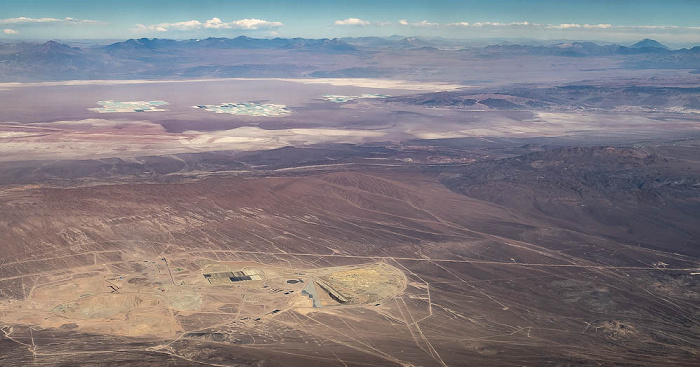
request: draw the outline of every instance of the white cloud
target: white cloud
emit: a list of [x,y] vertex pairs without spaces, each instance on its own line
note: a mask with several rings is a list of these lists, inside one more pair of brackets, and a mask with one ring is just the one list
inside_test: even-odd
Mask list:
[[204,26],[207,28],[213,28],[217,29],[219,28],[223,28],[226,23],[222,22],[219,18],[215,17],[211,19],[206,21],[205,20]]
[[580,29],[593,30],[626,31],[639,31],[637,32],[648,31],[675,32],[683,31],[690,32],[695,32],[700,31],[700,27],[692,26],[687,27],[662,25],[624,25],[626,26],[607,24],[588,24],[562,23],[564,24],[555,25],[549,24],[544,26],[549,29],[570,30]]
[[363,20],[356,18],[348,18],[344,20],[337,20],[333,23],[336,25],[347,26],[345,25],[356,26],[367,26],[371,24],[371,22]]
[[395,23],[401,26],[422,27],[442,27],[463,28],[468,29],[472,28],[495,29],[520,28],[526,28],[534,30],[573,31],[591,31],[606,30],[612,32],[638,32],[655,31],[671,33],[688,32],[696,32],[700,31],[700,27],[694,26],[685,27],[677,26],[669,26],[647,25],[625,26],[600,23],[601,24],[583,24],[573,23],[547,24],[531,23],[526,21],[505,23],[495,22],[465,22],[467,21],[448,23],[434,23],[427,21],[413,22],[403,19]]
[[547,28],[556,29],[564,29],[579,28],[583,27],[579,24],[569,23],[562,23],[564,24],[554,25],[548,25]]
[[13,35],[19,34],[20,32],[16,30],[8,28],[5,28],[3,31],[4,34]]
[[278,28],[284,25],[280,22],[273,22],[260,19],[243,19],[230,22],[226,23],[215,17],[205,22],[204,25],[205,28],[222,29],[242,29],[247,30],[270,29]]
[[496,22],[475,22],[477,23],[472,23],[471,27],[499,27],[504,25],[504,24]]
[[171,30],[182,30],[186,31],[189,30],[198,29],[202,27],[202,23],[196,20],[189,21],[180,22],[172,23],[161,23],[147,26],[139,23],[136,27],[137,30],[146,31],[152,31],[163,32]]
[[0,19],[0,24],[66,24],[104,24],[104,22],[93,20],[86,20],[67,17],[68,18],[39,18],[20,17],[16,18],[12,18]]
[[470,25],[472,27],[486,28],[513,27],[520,27],[524,26],[537,27],[541,25],[534,23],[530,23],[526,21],[522,22],[512,22],[508,23],[490,22],[477,22]]
[[398,21],[398,24],[402,26],[421,27],[436,27],[443,26],[441,25],[443,24],[430,22],[426,20],[418,21],[420,22],[408,22],[408,21],[404,19]]
[[419,22],[409,22],[405,20],[400,20],[399,23],[401,25],[407,25],[417,27],[451,27],[474,28],[485,28],[510,27],[527,26],[536,27],[541,25],[535,24],[524,21],[525,22],[498,23],[500,22],[477,22],[473,23],[465,22],[443,23],[435,23],[429,22],[424,20]]
[[441,25],[438,23],[433,23],[426,20],[423,20],[418,22],[412,23],[410,23],[411,26],[416,27],[436,27]]
[[234,29],[245,30],[276,29],[284,25],[280,22],[275,22],[259,19],[242,19],[229,22],[224,22],[219,18],[215,17],[203,22],[196,20],[192,20],[180,22],[168,23],[162,23],[150,25],[137,24],[133,31],[153,31],[157,32],[176,31],[188,31],[202,29]]
[[202,25],[202,23],[196,20],[189,20],[191,21],[187,21],[172,23],[166,23],[162,25],[159,27],[164,28],[170,30],[170,29],[187,31],[187,30],[191,30],[200,28]]
[[133,29],[132,27],[132,31],[148,31],[165,32],[169,30],[165,27],[161,25],[148,25],[148,26],[141,24],[137,24]]
[[696,26],[689,26],[685,27],[675,26],[670,26],[664,25],[666,26],[648,25],[640,25],[636,26],[612,26],[610,27],[621,29],[630,29],[649,30],[672,31],[679,31],[677,30],[684,31],[682,30],[691,31],[700,31],[700,27]]

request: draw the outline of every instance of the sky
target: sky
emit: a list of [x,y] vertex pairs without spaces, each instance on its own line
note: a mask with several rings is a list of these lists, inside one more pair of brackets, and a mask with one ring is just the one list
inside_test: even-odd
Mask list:
[[483,0],[375,1],[265,0],[244,1],[204,0],[110,0],[106,1],[84,0],[0,0],[0,40],[18,40],[121,39],[147,37],[181,39],[246,35],[252,37],[299,37],[322,38],[395,35],[468,39],[496,38],[558,40],[562,39],[630,42],[645,38],[678,44],[700,45],[700,0],[581,0],[577,1],[555,0]]

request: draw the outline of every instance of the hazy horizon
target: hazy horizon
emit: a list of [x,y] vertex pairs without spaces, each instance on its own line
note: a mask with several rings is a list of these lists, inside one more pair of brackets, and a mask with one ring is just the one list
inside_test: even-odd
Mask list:
[[[349,40],[375,37],[385,39],[406,39],[415,38],[427,41],[442,41],[457,47],[482,47],[490,45],[509,44],[540,46],[554,45],[563,43],[586,42],[591,42],[601,46],[612,45],[629,46],[646,39],[657,41],[673,50],[700,46],[700,42],[689,43],[685,42],[663,41],[648,37],[644,37],[627,41],[620,41],[597,39],[573,39],[555,38],[551,39],[495,37],[489,38],[453,38],[436,36],[398,35],[400,34],[386,36],[335,37],[338,39]],[[23,42],[42,43],[53,41],[74,46],[96,46],[122,42],[132,39],[154,39],[184,41],[196,39],[205,39],[210,37],[199,38],[153,37],[131,37],[129,38],[21,38],[6,40],[0,39],[0,42],[11,43],[19,43]],[[296,37],[267,36],[269,37],[244,35],[231,36],[227,37],[219,37],[211,36],[211,38],[224,38],[233,39],[239,37],[249,37],[255,39],[291,39]],[[306,38],[307,39],[329,39],[328,37]]]
[[700,13],[700,3],[677,0],[664,2],[646,1],[589,2],[538,0],[525,3],[509,0],[495,2],[442,0],[429,2],[413,1],[346,2],[308,1],[291,6],[279,1],[264,1],[253,3],[237,1],[203,1],[193,4],[187,1],[143,2],[128,0],[98,3],[75,0],[58,3],[42,0],[30,2],[7,1],[0,4],[0,40],[83,39],[122,39],[152,37],[175,39],[248,36],[258,38],[282,37],[327,38],[376,36],[383,37],[400,34],[422,37],[438,37],[460,39],[537,39],[603,40],[620,43],[649,38],[664,42],[689,45],[700,43],[700,25],[694,15]]

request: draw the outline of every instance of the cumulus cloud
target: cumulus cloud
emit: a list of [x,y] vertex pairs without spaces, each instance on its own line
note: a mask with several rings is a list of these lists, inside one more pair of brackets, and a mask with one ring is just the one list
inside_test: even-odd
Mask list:
[[165,32],[171,30],[177,30],[186,31],[191,30],[198,29],[202,27],[202,22],[195,20],[190,20],[192,21],[187,21],[171,23],[161,23],[153,25],[147,25],[139,24],[136,26],[138,30],[146,31],[150,31]]
[[513,27],[538,27],[542,25],[534,23],[530,23],[526,21],[521,22],[512,22],[508,23],[490,22],[479,22],[473,23],[469,25],[470,27],[489,28]]
[[660,25],[662,26],[654,25],[639,25],[637,26],[612,26],[613,28],[626,29],[652,30],[667,31],[700,31],[700,27],[694,26],[681,27],[681,26],[667,26]]
[[20,17],[16,18],[12,18],[0,19],[0,24],[85,24],[90,25],[99,24],[103,24],[105,23],[100,21],[94,20],[89,20],[72,18],[68,17],[64,18],[39,18]]
[[197,20],[193,20],[170,23],[162,23],[150,25],[137,24],[133,31],[153,31],[157,32],[178,31],[188,31],[202,29],[227,29],[248,30],[275,29],[283,26],[283,23],[270,21],[259,19],[242,19],[229,22],[225,22],[215,17],[203,22]]
[[356,18],[349,18],[342,20],[336,20],[333,25],[342,26],[354,26],[358,27],[373,26],[379,27],[396,25],[396,23],[389,21],[369,21]]
[[410,26],[417,27],[435,27],[440,26],[440,24],[427,21],[428,20],[422,20],[422,21],[411,23],[409,23]]
[[[598,29],[632,28],[645,29],[677,29],[682,28],[687,29],[700,28],[700,27],[653,26],[614,26],[610,24],[579,24],[575,23],[545,24],[531,23],[527,21],[502,23],[500,22],[466,22],[466,21],[447,23],[441,23],[431,22],[427,20],[412,22],[406,19],[401,19],[395,22],[387,21],[369,21],[357,18],[348,18],[343,20],[336,20],[334,24],[340,26],[400,26],[432,28],[444,27],[461,28],[514,28],[549,29],[563,30],[568,29],[585,29],[589,30]],[[219,20],[215,17],[214,20]]]
[[539,25],[527,22],[513,22],[509,23],[489,22],[477,22],[473,23],[465,22],[441,23],[436,23],[430,22],[425,20],[417,22],[409,22],[406,20],[400,20],[398,23],[399,25],[416,27],[450,27],[473,28],[486,28],[493,27],[491,28],[504,27],[531,26],[539,26]]
[[270,29],[278,28],[284,25],[283,23],[270,21],[259,19],[245,19],[237,20],[230,22],[226,23],[215,17],[205,22],[204,25],[205,28],[222,29],[242,29],[247,30]]
[[547,28],[556,29],[564,29],[579,28],[583,27],[579,24],[569,23],[562,23],[564,24],[554,25],[548,25]]
[[588,28],[607,29],[612,27],[612,25],[610,24],[600,24],[594,25],[584,24],[583,28]]
[[499,27],[506,26],[507,24],[496,22],[477,22],[471,24],[471,27]]
[[700,27],[692,26],[687,27],[677,26],[639,25],[627,26],[621,26],[609,24],[585,24],[573,23],[547,24],[531,23],[526,21],[505,23],[495,22],[470,22],[434,23],[427,21],[413,22],[403,19],[395,23],[401,26],[424,27],[434,27],[471,28],[488,28],[495,29],[518,28],[526,28],[535,30],[539,29],[546,30],[563,30],[573,31],[577,30],[581,31],[585,30],[632,31],[649,31],[651,30],[670,33],[675,32],[695,32],[700,31]]
[[550,24],[546,25],[546,28],[551,29],[583,29],[594,30],[598,29],[603,30],[638,31],[646,31],[650,30],[659,31],[700,31],[700,27],[692,27],[694,26],[687,27],[675,26],[641,25],[622,26],[609,24],[588,24],[564,23],[563,24],[555,25]]
[[[136,32],[143,31],[148,31],[165,32],[169,30],[169,29],[163,26],[159,25],[148,25],[138,24],[131,30]],[[167,23],[162,23],[165,24]]]
[[6,28],[2,30],[4,34],[13,35],[19,34],[20,32],[16,30],[8,28]]
[[348,25],[351,26],[367,26],[371,24],[371,22],[356,18],[346,18],[348,19],[341,20],[337,20],[333,23],[336,25],[344,26]]

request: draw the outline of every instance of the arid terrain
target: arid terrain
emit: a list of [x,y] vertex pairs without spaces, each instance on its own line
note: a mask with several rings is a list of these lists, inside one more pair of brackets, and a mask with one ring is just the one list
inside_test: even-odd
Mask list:
[[[269,49],[249,51],[248,61],[230,49],[220,48],[206,68],[194,57],[189,65],[171,64],[160,74],[153,65],[174,61],[157,45],[137,59],[129,48],[156,41],[132,40],[83,51],[49,43],[38,50],[54,57],[38,60],[30,44],[0,47],[13,61],[1,65],[0,95],[0,365],[7,366],[607,366],[697,366],[700,355],[700,98],[695,50],[664,52],[665,65],[649,64],[658,54],[608,48],[589,55],[554,53],[561,48],[496,46],[469,50],[369,48],[357,40],[307,44],[312,50]],[[286,56],[285,65],[259,66],[269,54]],[[74,65],[84,66],[88,77],[76,79]],[[52,72],[33,75],[29,66]],[[106,59],[114,72],[101,70]]]

